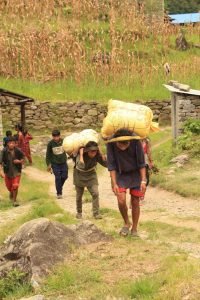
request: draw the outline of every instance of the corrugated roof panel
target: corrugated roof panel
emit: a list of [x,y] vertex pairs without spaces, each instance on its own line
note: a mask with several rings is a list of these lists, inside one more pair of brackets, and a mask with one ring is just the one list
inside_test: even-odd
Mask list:
[[171,14],[169,15],[171,19],[172,17],[172,23],[175,24],[180,24],[195,23],[200,22],[200,13],[190,13],[186,14]]

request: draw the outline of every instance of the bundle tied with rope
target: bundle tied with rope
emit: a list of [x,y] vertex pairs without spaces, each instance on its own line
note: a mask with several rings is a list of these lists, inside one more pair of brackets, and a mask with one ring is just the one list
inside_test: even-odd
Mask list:
[[73,133],[70,135],[64,138],[63,143],[63,148],[66,153],[70,156],[73,154],[77,154],[79,150],[81,147],[85,147],[87,143],[92,141],[98,144],[99,142],[99,135],[95,130],[91,129],[86,129],[78,133]]
[[[108,113],[106,117],[103,122],[103,126],[101,130],[101,134],[106,143],[111,142],[123,141],[135,139],[139,139],[146,138],[150,132],[154,132],[159,131],[158,123],[152,121],[153,119],[153,115],[152,110],[148,107],[144,105],[129,103],[117,100],[110,100],[108,104]],[[133,136],[113,137],[119,129],[126,129],[133,133]]]

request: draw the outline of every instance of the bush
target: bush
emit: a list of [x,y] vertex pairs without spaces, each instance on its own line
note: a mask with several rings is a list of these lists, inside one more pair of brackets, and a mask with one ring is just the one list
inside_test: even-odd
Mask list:
[[195,120],[191,119],[193,120],[187,120],[184,125],[183,128],[184,132],[183,133],[179,138],[178,141],[178,146],[181,150],[185,150],[189,152],[192,156],[200,156],[200,150],[199,152],[200,146],[200,120]]
[[[5,275],[5,277],[0,279],[0,299],[1,299],[9,295],[14,294],[16,293],[19,288],[22,292],[22,288],[25,290],[23,291],[31,290],[31,287],[27,284],[26,279],[26,274],[16,269],[14,269],[9,272],[9,273]],[[23,295],[23,292],[22,293]]]

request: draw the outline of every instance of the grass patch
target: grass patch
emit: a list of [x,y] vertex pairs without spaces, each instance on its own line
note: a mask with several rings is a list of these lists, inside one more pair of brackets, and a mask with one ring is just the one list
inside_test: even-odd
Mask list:
[[0,299],[17,299],[30,293],[32,289],[30,285],[31,284],[26,283],[25,277],[26,275],[18,270],[17,269],[13,269],[8,273],[6,277],[0,279]]
[[148,239],[153,240],[158,240],[161,242],[166,242],[170,241],[179,242],[189,242],[193,243],[198,242],[198,241],[200,237],[200,233],[197,231],[191,228],[187,228],[183,226],[176,226],[168,224],[162,222],[150,221],[146,221],[148,222],[144,222],[141,224],[141,228],[148,232]]
[[[199,171],[200,163],[198,159],[194,157],[190,157],[189,162],[182,167],[183,168],[179,168],[174,164],[170,163],[170,160],[183,152],[174,145],[172,140],[166,141],[165,138],[168,138],[169,131],[167,129],[167,132],[163,134],[162,132],[156,133],[154,137],[152,134],[152,144],[155,145],[152,150],[152,154],[154,161],[156,165],[160,170],[158,174],[152,174],[151,179],[151,186],[159,186],[164,189],[175,192],[185,197],[191,197],[200,198],[200,191],[199,187],[200,181],[200,175]],[[174,171],[172,173],[168,173],[173,166]],[[159,144],[159,140],[161,140],[161,145]],[[165,141],[162,144],[162,140]],[[157,142],[159,146],[156,146]]]
[[48,296],[57,295],[58,293],[64,295],[69,295],[71,294],[76,295],[80,294],[88,288],[95,287],[98,289],[98,285],[102,283],[101,274],[100,272],[95,271],[91,268],[85,269],[81,267],[77,269],[74,268],[70,265],[66,265],[64,266],[55,268],[53,272],[44,282],[42,292],[43,293]]
[[121,289],[121,294],[128,296],[131,299],[144,299],[142,300],[149,299],[153,299],[153,297],[158,291],[161,286],[160,282],[154,278],[152,277],[148,278],[142,278],[130,283],[130,282],[123,283],[121,286],[120,291]]

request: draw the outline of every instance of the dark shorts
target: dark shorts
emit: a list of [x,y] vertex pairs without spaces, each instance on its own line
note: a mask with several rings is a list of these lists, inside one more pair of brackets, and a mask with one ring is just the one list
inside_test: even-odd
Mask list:
[[[144,193],[140,190],[140,187],[136,187],[128,189],[130,190],[130,195],[137,197],[144,197]],[[125,188],[119,187],[119,193],[126,193],[127,189]]]

